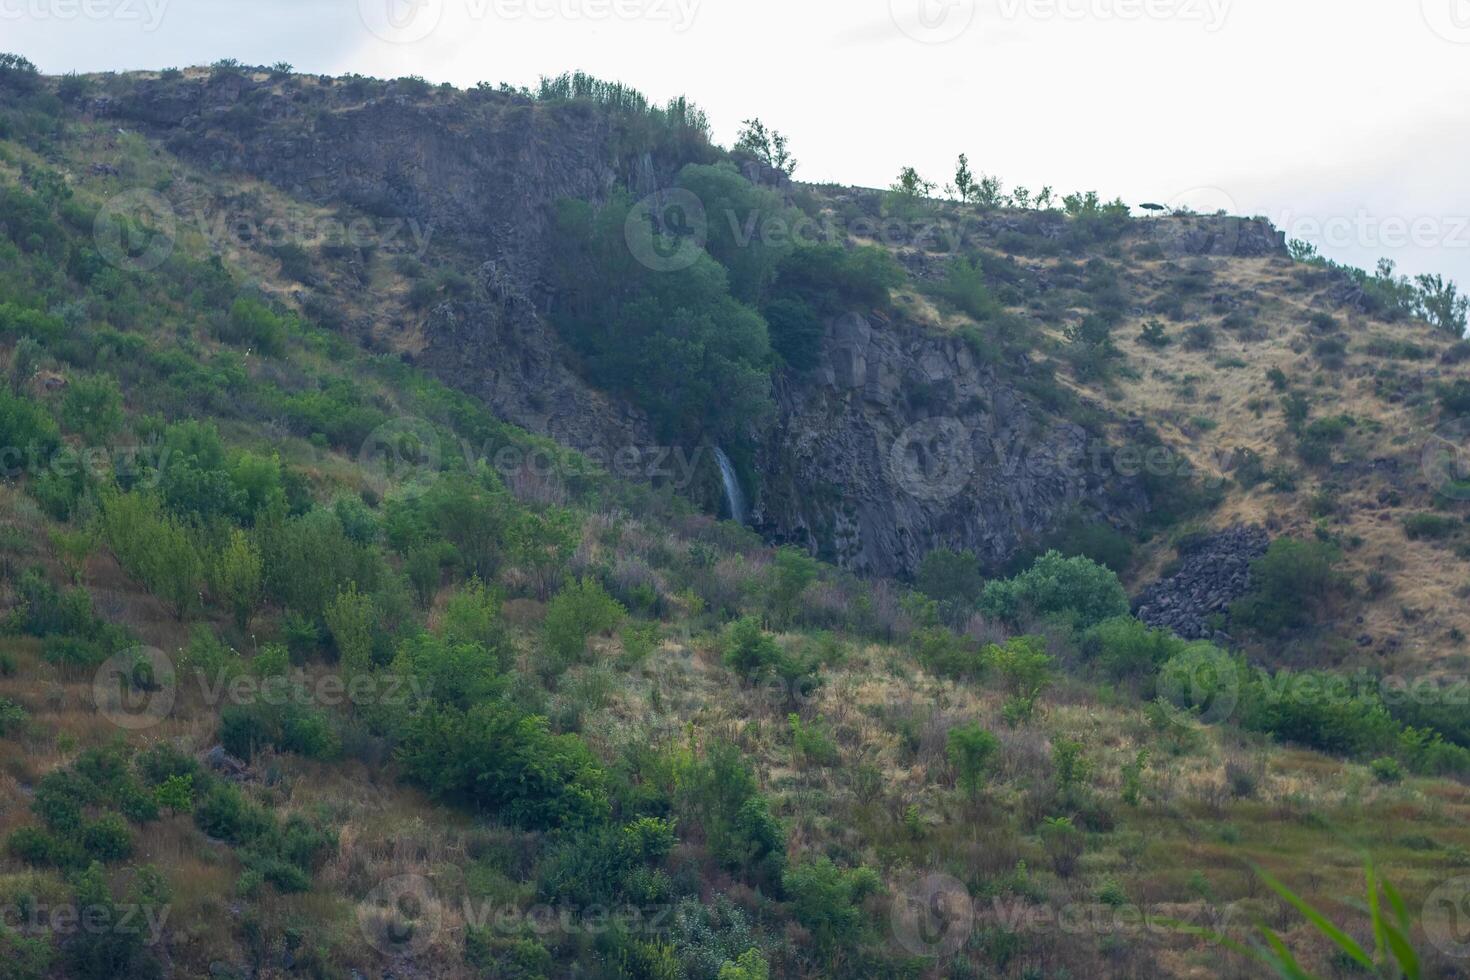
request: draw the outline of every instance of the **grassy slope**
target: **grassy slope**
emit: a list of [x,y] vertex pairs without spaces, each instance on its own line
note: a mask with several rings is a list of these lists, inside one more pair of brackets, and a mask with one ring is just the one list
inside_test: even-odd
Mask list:
[[[720,661],[715,617],[678,594],[683,565],[667,560],[700,540],[718,549],[717,577],[741,608],[761,611],[770,553],[696,520],[682,522],[616,507],[577,507],[582,526],[575,568],[593,568],[606,558],[645,562],[665,578],[664,641],[641,665],[618,666],[619,640],[598,639],[594,661],[563,680],[549,701],[583,708],[582,732],[599,756],[611,760],[625,744],[681,742],[687,732],[730,737],[743,749],[789,830],[792,856],[826,851],[847,864],[868,863],[894,888],[914,872],[947,871],[981,892],[1028,896],[1036,904],[1092,903],[1109,879],[1132,901],[1161,914],[1198,917],[1210,908],[1255,909],[1301,942],[1307,933],[1254,883],[1243,862],[1258,861],[1328,910],[1362,925],[1348,898],[1359,891],[1360,849],[1371,850],[1413,906],[1470,847],[1470,792],[1457,783],[1419,779],[1381,786],[1360,765],[1264,742],[1228,729],[1198,728],[1196,746],[1173,754],[1130,699],[1066,679],[1046,695],[1036,723],[1012,731],[999,720],[1000,692],[990,686],[936,679],[916,666],[907,648],[844,632],[845,659],[831,666],[804,715],[825,720],[838,751],[830,765],[806,762],[792,750],[785,704],[743,686]],[[258,759],[249,792],[281,812],[328,810],[341,840],[305,894],[235,897],[238,857],[179,815],[136,830],[136,862],[156,863],[174,886],[168,953],[179,975],[201,975],[212,961],[245,962],[256,947],[280,950],[293,929],[306,932],[300,960],[326,974],[462,975],[462,897],[529,907],[536,899],[518,851],[533,853],[540,840],[431,801],[401,781],[394,766],[354,757],[320,763],[285,754]],[[1236,396],[1259,392],[1266,358],[1288,367],[1302,360],[1288,345],[1302,311],[1287,297],[1290,275],[1269,263],[1230,262],[1219,273],[1233,288],[1272,291],[1269,337],[1249,349],[1250,369],[1214,368],[1215,355],[1137,349],[1127,328],[1118,331],[1145,383],[1118,385],[1122,407],[1162,418],[1166,433],[1186,449],[1201,444],[1179,422],[1177,392],[1157,373],[1201,375],[1189,414],[1218,420],[1213,436],[1234,445],[1272,445],[1275,438],[1241,422]],[[91,674],[44,662],[35,639],[5,636],[16,669],[0,681],[0,693],[30,710],[25,730],[0,742],[0,833],[31,822],[28,788],[83,749],[120,735],[91,708]],[[993,970],[1068,968],[1073,976],[1136,972],[1205,976],[1236,969],[1203,944],[1156,934],[1066,936],[1043,932],[1023,936],[1014,957],[989,932],[980,933],[972,956]],[[1067,879],[1052,873],[1035,832],[1035,806],[1045,806],[1051,742],[1062,736],[1080,739],[1093,766],[1092,790],[1117,817],[1115,829],[1090,835],[1081,872]],[[180,649],[195,622],[203,622],[248,656],[279,631],[279,609],[261,608],[244,634],[213,606],[181,623],[100,550],[87,561],[81,580],[104,615],[168,652]],[[190,171],[155,150],[99,128],[57,142],[47,166],[71,172],[79,194],[97,198],[170,175],[174,192],[225,193],[224,179]],[[354,910],[382,879],[412,871],[430,876],[445,907],[431,954],[406,962],[387,961],[364,943]],[[306,471],[320,500],[367,485],[349,449],[321,447],[266,420],[234,418],[221,423],[232,444],[278,448],[284,461]],[[249,358],[250,375],[266,386],[298,374],[340,373],[401,410],[412,411],[364,359],[295,340],[284,358]],[[962,801],[944,755],[944,734],[953,723],[973,720],[1002,735],[999,771],[980,804]],[[54,527],[19,486],[8,486],[0,500],[8,556],[17,566],[39,562],[59,579],[44,533]],[[711,864],[699,846],[699,827],[687,827],[672,862],[699,871],[706,895],[725,890],[800,948],[780,903],[752,894]],[[1409,588],[1454,587],[1436,553],[1366,531],[1355,564],[1390,550],[1412,566],[1402,576]],[[131,740],[174,738],[196,753],[215,743],[215,710],[186,699],[162,725]],[[525,663],[537,658],[542,602],[517,587],[510,569],[505,619]],[[1267,498],[1259,491],[1230,497],[1219,519],[1278,512],[1286,528],[1306,526],[1300,496]],[[1119,769],[1143,745],[1154,753],[1140,807],[1118,803]],[[236,275],[281,296],[288,290],[268,258],[249,251],[227,257]],[[6,857],[0,894],[59,887],[60,877]],[[1327,385],[1356,414],[1380,418],[1396,432],[1400,408],[1365,404],[1345,388]],[[884,901],[872,901],[870,945],[895,952]],[[1228,764],[1262,772],[1244,799],[1224,789]],[[363,303],[371,306],[402,288],[379,263]],[[20,161],[40,159],[9,141],[3,183],[17,181]],[[197,358],[229,351],[198,330]],[[87,176],[91,162],[121,165],[117,178]],[[1388,620],[1393,599],[1370,608],[1370,629]],[[256,188],[261,210],[286,206],[270,189]],[[145,397],[126,393],[130,415],[153,410]],[[775,952],[783,975],[799,975],[791,954]],[[170,335],[144,330],[150,346],[168,348]],[[275,954],[264,962],[266,975],[285,973]],[[1354,511],[1350,531],[1377,520]],[[794,632],[780,639],[793,647],[807,640]],[[846,601],[856,586],[829,586]]]

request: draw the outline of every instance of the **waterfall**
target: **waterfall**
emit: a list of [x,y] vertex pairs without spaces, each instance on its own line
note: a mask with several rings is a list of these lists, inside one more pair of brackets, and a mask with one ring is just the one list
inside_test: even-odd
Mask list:
[[721,448],[715,447],[715,454],[722,478],[725,499],[731,519],[742,525],[746,523],[746,503],[738,479],[731,461]]

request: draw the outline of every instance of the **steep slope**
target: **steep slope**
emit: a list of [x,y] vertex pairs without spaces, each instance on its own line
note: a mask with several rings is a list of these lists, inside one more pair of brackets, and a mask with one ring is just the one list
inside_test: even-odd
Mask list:
[[[1463,731],[1410,725],[1369,692],[1333,697],[1330,675],[1259,674],[1227,651],[1143,630],[1109,568],[1034,550],[1095,551],[1144,584],[1207,531],[1245,520],[1303,534],[1328,475],[1355,501],[1402,495],[1323,526],[1366,596],[1375,515],[1431,506],[1374,459],[1409,458],[1418,433],[1451,412],[1459,346],[1411,321],[1368,318],[1352,277],[1287,259],[1264,223],[1185,216],[1140,223],[1084,205],[1071,214],[920,203],[893,241],[856,219],[917,205],[870,192],[783,186],[808,214],[847,214],[843,245],[881,247],[904,272],[888,292],[821,320],[807,368],[772,363],[776,425],[750,456],[773,464],[758,490],[760,530],[867,569],[921,567],[916,588],[848,573],[699,512],[700,480],[598,465],[556,443],[643,446],[652,419],[583,380],[588,369],[547,326],[534,253],[517,260],[532,298],[505,320],[475,220],[423,251],[379,215],[273,171],[253,138],[292,116],[293,93],[325,85],[310,160],[372,160],[372,127],[337,144],[324,134],[356,107],[402,126],[488,97],[399,84],[406,106],[334,100],[395,84],[216,71],[83,80],[43,79],[0,59],[0,442],[8,468],[0,494],[0,898],[0,956],[13,976],[688,977],[1260,976],[1261,965],[1173,922],[1218,929],[1243,942],[1267,921],[1309,968],[1328,975],[1343,961],[1256,873],[1269,870],[1371,948],[1375,934],[1361,900],[1363,853],[1403,894],[1426,976],[1465,974],[1433,911],[1460,899],[1456,875],[1470,860],[1470,754]],[[1240,633],[1255,662],[1323,662],[1357,597],[1277,641]],[[605,121],[605,105],[506,94],[506,112]],[[611,155],[565,186],[595,196],[630,178]],[[1357,331],[1339,352],[1316,346],[1313,300]],[[1298,471],[1267,497],[1237,445]],[[469,133],[462,175],[516,142]],[[159,119],[120,128],[115,108],[141,90]],[[1134,345],[1134,324],[1167,318],[1168,346]],[[922,562],[934,544],[979,548],[980,561]],[[496,202],[446,197],[426,207],[496,215]],[[1264,364],[1279,364],[1301,403],[1255,379]],[[1346,367],[1309,387],[1303,368],[1326,354]],[[348,179],[366,192],[399,193],[378,169]],[[441,138],[436,128],[395,147],[394,162]],[[544,200],[502,218],[539,228]],[[1369,360],[1406,355],[1421,347],[1411,374]],[[1201,323],[1215,329],[1214,353],[1185,339]],[[219,158],[176,143],[182,130],[221,150]],[[1230,396],[1274,400],[1244,420]],[[941,221],[950,245],[912,233]],[[1402,560],[1453,561],[1439,545]],[[361,218],[369,240],[338,237]],[[429,186],[394,201],[433,200]]]

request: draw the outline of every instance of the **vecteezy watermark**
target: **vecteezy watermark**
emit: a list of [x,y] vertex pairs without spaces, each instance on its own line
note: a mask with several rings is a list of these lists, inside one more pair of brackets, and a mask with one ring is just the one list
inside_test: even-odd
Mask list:
[[421,258],[428,252],[434,229],[412,218],[344,218],[296,209],[265,217],[253,212],[200,207],[182,213],[158,193],[137,188],[111,197],[98,212],[93,226],[94,242],[105,261],[123,270],[144,274],[159,267],[171,257],[184,230],[196,232],[211,250],[235,255],[249,250],[279,250],[289,246],[320,249],[391,250]]
[[975,905],[968,891],[958,880],[944,874],[931,874],[896,893],[890,908],[890,923],[894,936],[902,947],[917,956],[932,957],[947,956],[959,950],[970,937],[974,929]]
[[424,952],[434,941],[443,926],[443,909],[429,879],[419,874],[404,874],[387,879],[374,888],[357,907],[356,914],[360,930],[370,946],[385,956],[413,956]]
[[[1192,235],[1187,227],[1171,220],[1150,221],[1147,225],[1154,243],[1169,257],[1176,258],[1199,254],[1203,251],[1213,255],[1231,256],[1235,254],[1239,242],[1240,224],[1234,221],[1210,223],[1207,233],[1213,237],[1207,242],[1202,242]],[[1187,189],[1173,195],[1163,203],[1163,213],[1169,215],[1239,215],[1239,207],[1228,193],[1219,187],[1204,185]]]
[[890,445],[887,461],[890,475],[894,482],[907,493],[917,499],[938,503],[948,501],[960,493],[972,477],[975,466],[975,455],[968,428],[956,418],[946,416],[927,419],[908,426]]
[[390,489],[400,496],[412,496],[422,492],[441,472],[441,437],[436,427],[426,420],[406,416],[393,419],[372,431],[358,453],[358,461],[373,490],[382,498]]
[[120,446],[77,446],[63,445],[53,450],[43,451],[36,443],[25,446],[0,446],[0,479],[12,480],[25,473],[33,478],[48,474],[68,481],[79,474],[104,483],[116,481],[131,487],[152,488],[158,486],[172,453],[162,445]]
[[130,903],[77,905],[65,903],[28,902],[23,904],[0,904],[0,925],[7,930],[30,936],[62,936],[91,935],[142,936],[145,945],[156,945],[161,939],[171,912],[171,906]]
[[1456,419],[1441,426],[1429,437],[1421,453],[1421,470],[1432,491],[1450,500],[1470,500],[1470,419]]
[[1040,904],[997,896],[988,902],[975,901],[961,882],[949,876],[935,872],[896,891],[890,910],[890,926],[899,945],[919,957],[944,957],[957,951],[981,928],[998,928],[1012,934],[1124,935],[1177,933],[1180,923],[1206,927],[1212,934],[1223,935],[1233,918],[1233,909],[1228,906],[1181,913],[1175,904],[1154,906],[1122,902],[1073,902],[1061,904]]
[[71,22],[79,20],[106,21],[140,25],[145,32],[153,32],[161,25],[170,0],[0,0],[0,21]]
[[631,207],[625,222],[625,241],[633,257],[641,264],[654,272],[668,272],[686,270],[698,260],[708,239],[708,220],[703,203],[697,195],[680,187],[647,195]]
[[1431,891],[1424,903],[1421,919],[1426,938],[1438,949],[1446,955],[1457,958],[1470,958],[1470,876],[1460,876],[1444,882]]
[[1272,223],[1290,239],[1309,241],[1322,247],[1342,249],[1355,247],[1377,251],[1390,251],[1407,248],[1470,249],[1470,215],[1383,215],[1361,208],[1351,214],[1315,215],[1296,214],[1289,210],[1270,216]]
[[1202,24],[1207,33],[1217,32],[1224,26],[1233,0],[998,0],[1000,16],[1007,20],[1024,19],[1042,21],[1114,21],[1131,22],[1144,20],[1171,21]]
[[244,665],[207,671],[199,668],[179,668],[169,655],[154,647],[134,647],[114,655],[102,664],[93,677],[93,702],[99,713],[120,728],[133,732],[153,728],[171,715],[187,682],[203,704],[210,705],[330,708],[367,705],[402,706],[422,699],[428,694],[425,683],[417,676],[383,672],[309,674],[300,668],[263,675],[252,674]]
[[395,44],[413,44],[428,38],[442,25],[446,12],[455,11],[472,24],[490,21],[505,23],[521,21],[583,21],[602,23],[611,21],[668,23],[675,33],[684,33],[693,25],[701,0],[359,0],[359,12],[364,26],[378,39]]
[[1160,695],[1176,705],[1197,711],[1200,721],[1210,724],[1222,723],[1234,713],[1241,697],[1241,672],[1229,653],[1211,645],[1193,647],[1171,662],[1158,681]]
[[1143,475],[1196,480],[1207,488],[1221,485],[1232,453],[1221,447],[1201,447],[1199,462],[1167,445],[1134,443],[1113,446],[1101,440],[1075,444],[1035,446],[1018,427],[1006,440],[973,432],[959,419],[943,416],[915,422],[894,438],[888,448],[886,463],[893,484],[914,498],[942,504],[958,495],[981,472],[1005,480],[1065,480],[1071,484],[1081,480],[1134,479]]
[[956,40],[968,31],[976,18],[976,0],[889,0],[890,16],[896,27],[909,38],[924,44],[942,44]]
[[1433,32],[1443,39],[1458,44],[1470,44],[1470,0],[1420,0],[1422,14],[1425,21]]
[[158,194],[144,190],[134,190],[112,197],[99,211],[94,222],[94,242],[103,259],[115,267],[136,273],[145,273],[160,267],[173,253],[177,236],[177,222],[172,206]]
[[161,722],[171,713],[177,697],[178,683],[172,660],[162,651],[153,647],[135,647],[115,654],[102,664],[94,676],[92,688],[94,705],[100,713],[120,729],[135,731],[151,728]]
[[680,446],[630,445],[608,449],[594,447],[580,453],[549,445],[475,445],[461,438],[456,444],[450,435],[422,418],[407,416],[392,420],[370,433],[359,451],[359,461],[369,477],[371,487],[381,496],[390,493],[400,496],[419,494],[446,471],[449,453],[457,456],[469,473],[484,465],[503,478],[528,476],[543,480],[567,480],[611,476],[618,479],[643,481],[681,491],[693,485],[702,469],[707,469],[713,456],[712,448],[704,444],[689,450]]

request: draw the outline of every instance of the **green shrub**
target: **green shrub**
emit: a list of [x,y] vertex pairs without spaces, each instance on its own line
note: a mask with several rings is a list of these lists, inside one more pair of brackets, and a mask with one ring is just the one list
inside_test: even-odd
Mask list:
[[1385,784],[1396,784],[1403,779],[1403,771],[1398,761],[1391,757],[1380,757],[1371,762],[1370,769],[1376,780]]
[[243,297],[234,302],[227,316],[216,321],[215,331],[219,338],[231,344],[252,345],[263,355],[275,355],[282,351],[287,333],[287,321],[273,313],[269,308],[257,300]]
[[961,786],[971,798],[978,797],[992,768],[992,761],[1000,746],[996,736],[986,731],[977,722],[951,729],[947,737],[947,754]]
[[1251,565],[1251,591],[1231,606],[1232,621],[1272,637],[1308,625],[1336,599],[1345,594],[1348,584],[1336,568],[1338,556],[1335,550],[1322,542],[1280,537],[1271,543],[1266,554]]
[[332,757],[339,750],[339,741],[328,716],[320,710],[310,708],[296,700],[305,696],[301,691],[285,703],[276,704],[261,702],[228,706],[221,711],[217,737],[227,752],[242,759],[251,760],[257,752],[267,749],[288,751],[312,758]]
[[1081,648],[1084,657],[1096,663],[1110,677],[1115,679],[1151,677],[1158,667],[1182,650],[1186,644],[1165,629],[1151,629],[1132,616],[1120,616],[1103,621],[1087,632],[1082,639]]
[[1452,517],[1428,513],[1419,513],[1405,517],[1403,523],[1405,535],[1412,540],[1441,540],[1449,536],[1462,526],[1462,522]]
[[871,868],[840,869],[827,857],[793,866],[783,875],[782,884],[791,901],[793,914],[797,921],[810,932],[816,948],[828,957],[840,950],[855,948],[862,937],[864,924],[860,905],[864,898],[881,890],[881,879]]
[[1052,618],[1076,628],[1085,629],[1111,617],[1125,615],[1128,611],[1127,595],[1114,572],[1092,560],[1082,557],[1064,558],[1059,552],[1051,551],[1037,559],[1028,570],[1011,579],[987,583],[979,606],[986,615],[1017,625],[1026,617]]
[[60,418],[64,427],[95,445],[105,442],[121,428],[123,421],[121,388],[112,376],[100,375],[81,375],[71,378],[61,399]]
[[606,817],[609,808],[604,773],[585,744],[574,735],[551,735],[545,718],[523,714],[500,704],[480,703],[464,711],[453,708],[422,712],[405,723],[398,752],[406,773],[436,796],[470,806],[517,826],[540,829],[590,824]]
[[927,553],[921,562],[915,581],[915,587],[922,593],[939,602],[952,604],[955,608],[972,608],[979,598],[983,584],[980,573],[978,560],[973,552],[938,548]]
[[589,577],[568,583],[549,604],[543,628],[547,650],[554,668],[562,669],[583,659],[590,636],[615,630],[626,616],[626,609],[608,594],[600,583]]

